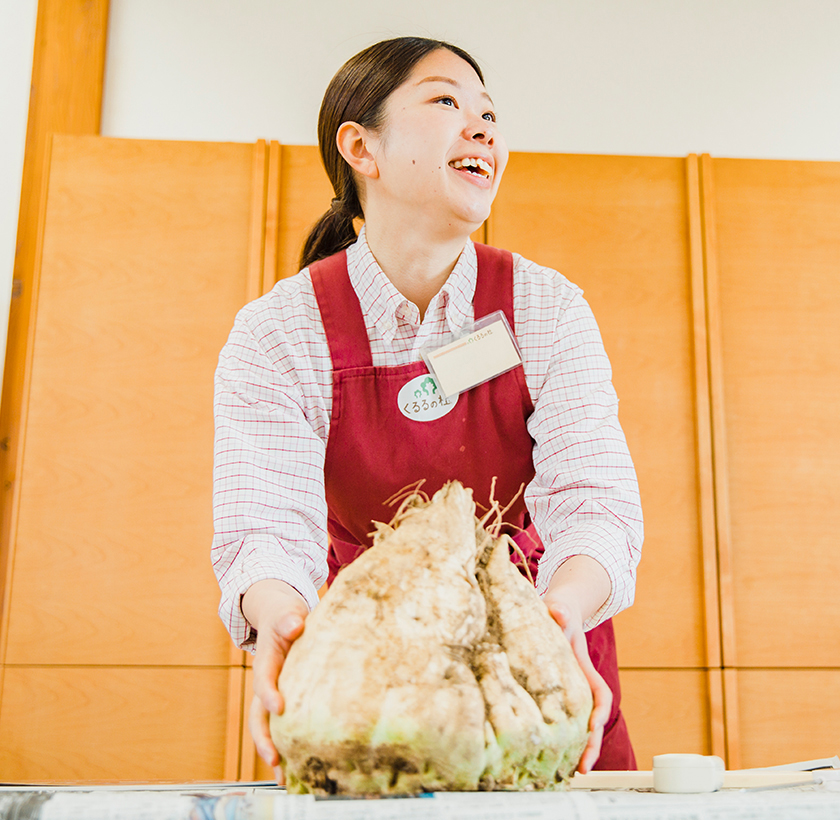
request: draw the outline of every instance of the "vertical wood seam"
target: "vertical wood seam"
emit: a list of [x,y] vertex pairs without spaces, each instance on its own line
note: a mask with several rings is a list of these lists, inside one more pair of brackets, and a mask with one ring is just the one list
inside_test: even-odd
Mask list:
[[740,732],[736,667],[737,662],[733,579],[728,455],[726,429],[722,339],[722,319],[719,284],[718,243],[716,227],[715,196],[712,159],[707,153],[700,158],[700,189],[704,264],[707,312],[708,358],[709,363],[712,447],[720,608],[720,625],[723,679],[723,698],[727,764],[731,769],[740,766]]
[[250,302],[262,295],[265,258],[265,225],[267,193],[268,152],[265,140],[261,139],[256,141],[253,151],[252,180],[252,187],[248,265],[245,294],[245,303]]
[[243,715],[245,666],[238,666],[229,668],[228,679],[228,697],[226,731],[224,769],[224,779],[228,781],[239,780],[242,737],[241,725]]
[[732,561],[728,455],[726,429],[722,341],[722,322],[719,285],[718,250],[712,160],[707,153],[701,157],[701,193],[707,310],[712,440],[720,593],[722,666],[737,666]]
[[256,777],[256,748],[250,736],[250,731],[248,725],[248,717],[251,699],[250,694],[253,687],[253,669],[249,667],[245,669],[244,679],[241,728],[240,756],[239,779],[245,781],[254,781]]
[[726,756],[727,768],[733,769],[742,768],[740,729],[738,682],[738,669],[729,667],[723,669],[723,691],[726,731]]
[[711,388],[709,370],[708,311],[704,264],[704,243],[699,164],[696,153],[686,158],[686,174],[693,343],[696,450],[704,598],[704,625],[707,673],[709,730],[712,754],[726,757],[726,734],[722,679],[719,579],[711,408]]
[[279,268],[280,210],[281,205],[280,201],[282,174],[282,147],[278,141],[272,140],[269,146],[267,176],[267,193],[265,215],[265,243],[263,277],[261,285],[261,293],[268,293],[281,276]]
[[721,666],[717,547],[716,542],[714,485],[707,326],[707,310],[703,263],[703,247],[698,156],[689,154],[686,164],[686,176],[688,200],[690,266],[693,328],[693,348],[696,410],[695,417],[700,512],[701,548],[703,566],[706,660],[707,667]]
[[706,669],[707,682],[709,697],[709,711],[710,731],[711,753],[727,760],[725,709],[725,700],[723,678],[723,670],[719,667]]

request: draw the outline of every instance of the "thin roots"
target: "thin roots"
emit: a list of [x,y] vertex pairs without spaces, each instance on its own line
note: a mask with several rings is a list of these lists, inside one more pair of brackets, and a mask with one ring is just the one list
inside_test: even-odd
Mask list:
[[[483,554],[493,540],[501,539],[507,542],[508,546],[513,549],[519,560],[516,564],[524,571],[530,583],[535,584],[527,559],[519,545],[509,535],[500,533],[504,515],[512,506],[524,490],[524,484],[520,485],[519,489],[504,508],[495,498],[496,477],[494,476],[491,483],[490,500],[490,507],[478,521],[488,535],[479,546],[479,554]],[[511,524],[507,524],[507,526],[524,533],[524,529]]]
[[428,495],[420,490],[426,479],[422,479],[412,484],[407,485],[397,492],[384,502],[385,505],[392,506],[405,497],[411,498],[419,495],[428,502],[429,498]]
[[430,503],[429,495],[420,489],[425,482],[424,478],[413,484],[406,486],[397,492],[384,502],[388,506],[393,506],[399,502],[399,507],[388,525],[389,527],[394,528],[404,517],[409,507],[417,505],[420,501],[426,504]]
[[511,538],[505,534],[504,538],[506,538],[510,546],[512,546],[519,559],[521,560],[521,564],[517,564],[517,566],[521,567],[524,571],[528,580],[532,586],[535,586],[535,580],[531,573],[527,558],[517,543]]
[[[509,535],[500,533],[504,523],[504,516],[522,493],[526,485],[522,484],[517,492],[503,508],[495,498],[495,492],[497,477],[491,479],[490,498],[490,506],[478,520],[486,536],[478,546],[478,554],[482,556],[495,540],[504,539],[520,560],[515,564],[523,570],[532,586],[534,582],[526,556],[520,547]],[[390,522],[386,526],[374,521],[377,528],[384,527],[395,529],[406,515],[410,507],[416,506],[419,502],[430,503],[430,497],[420,489],[426,480],[422,479],[413,484],[405,486],[384,502],[388,507],[400,503]],[[508,522],[507,526],[521,532],[525,530]]]

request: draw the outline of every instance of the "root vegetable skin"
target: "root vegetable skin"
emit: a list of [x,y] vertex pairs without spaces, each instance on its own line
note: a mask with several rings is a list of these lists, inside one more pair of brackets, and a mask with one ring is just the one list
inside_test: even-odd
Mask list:
[[340,572],[319,606],[307,618],[304,634],[292,645],[278,682],[286,704],[283,715],[270,717],[272,738],[280,753],[289,791],[328,794],[409,794],[424,791],[563,787],[584,750],[592,704],[591,691],[566,639],[531,586],[510,561],[507,539],[494,539],[477,523],[471,491],[452,481],[425,504],[418,496],[398,517],[393,527],[379,524],[373,547]]

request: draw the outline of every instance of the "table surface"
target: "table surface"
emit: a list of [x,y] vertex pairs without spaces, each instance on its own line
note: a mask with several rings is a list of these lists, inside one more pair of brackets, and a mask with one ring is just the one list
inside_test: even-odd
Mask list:
[[315,798],[311,796],[293,796],[270,784],[200,784],[79,786],[0,786],[0,818],[19,820],[237,820],[447,820],[649,820],[823,820],[840,818],[840,779],[827,778],[807,785],[754,787],[749,789],[724,789],[712,794],[662,795],[647,789],[574,789],[568,792],[468,793],[439,793],[408,798],[370,799]]

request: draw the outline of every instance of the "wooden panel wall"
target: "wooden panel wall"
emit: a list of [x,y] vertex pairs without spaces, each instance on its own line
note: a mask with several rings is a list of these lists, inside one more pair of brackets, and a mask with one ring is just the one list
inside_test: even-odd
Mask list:
[[9,531],[17,464],[15,455],[19,442],[26,361],[39,221],[46,185],[49,138],[52,133],[99,134],[109,0],[39,0],[38,4],[29,107],[14,266],[14,283],[8,321],[8,334],[0,410],[0,598],[3,594],[8,570]]
[[[36,289],[37,318],[31,335],[11,544],[13,567],[3,622],[3,699],[0,708],[0,766],[4,779],[163,779],[224,776],[228,707],[237,711],[232,734],[238,740],[243,660],[215,615],[219,592],[208,561],[212,467],[212,381],[217,357],[237,311],[248,297],[252,221],[264,222],[254,168],[266,145],[163,143],[78,137],[55,137]],[[238,694],[229,705],[228,682]]]
[[[251,691],[249,657],[233,650],[215,614],[218,592],[209,565],[212,372],[237,308],[295,271],[304,233],[329,203],[331,192],[313,147],[171,143],[63,137],[55,140],[49,191],[42,219],[37,324],[30,335],[23,445],[13,453],[18,472],[0,656],[3,686],[0,707],[0,772],[5,780],[199,779],[271,777],[254,755],[244,722]],[[602,329],[621,403],[621,418],[639,474],[646,521],[646,540],[635,607],[616,618],[626,715],[642,767],[657,753],[680,751],[725,754],[731,768],[834,755],[838,723],[823,713],[840,686],[836,595],[832,595],[840,451],[832,423],[839,390],[840,173],[836,164],[514,154],[485,238],[559,270],[583,287]]]
[[303,235],[330,202],[329,187],[313,148],[283,149],[276,142],[253,145],[160,142],[55,137],[42,222],[35,289],[38,322],[31,327],[22,423],[9,547],[11,560],[0,650],[3,689],[0,704],[0,769],[3,779],[49,781],[237,778],[254,755],[240,744],[248,702],[245,683],[250,657],[234,649],[215,613],[219,592],[210,568],[213,370],[237,309],[295,270]]
[[728,678],[730,761],[748,766],[779,764],[800,753],[809,759],[837,754],[838,722],[829,704],[836,702],[840,668],[840,602],[836,579],[840,573],[840,432],[837,425],[840,388],[840,163],[732,160],[703,158],[703,191],[707,225],[710,297],[717,347],[712,357],[721,534],[721,586],[724,590],[723,649]]

